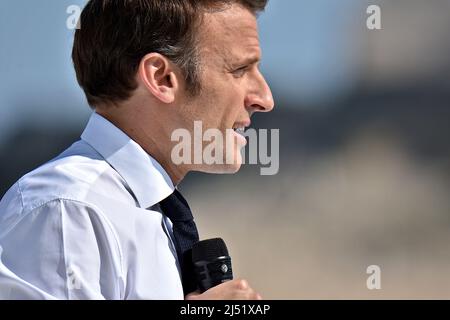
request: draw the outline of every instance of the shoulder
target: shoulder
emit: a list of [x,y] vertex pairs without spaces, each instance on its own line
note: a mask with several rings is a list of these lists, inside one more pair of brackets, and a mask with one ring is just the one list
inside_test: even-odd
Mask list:
[[8,191],[0,202],[0,242],[8,238],[10,243],[21,243],[38,244],[65,246],[59,251],[63,255],[74,250],[67,250],[67,246],[73,241],[79,241],[85,244],[92,244],[110,248],[108,251],[116,252],[115,256],[120,256],[120,249],[116,233],[109,218],[104,211],[101,194],[110,192],[120,194],[126,194],[125,182],[105,160],[93,149],[83,141],[78,141],[58,156],[20,178]]
[[47,202],[58,199],[71,200],[85,203],[89,205],[96,205],[96,199],[105,195],[109,196],[113,195],[117,198],[123,198],[124,201],[134,201],[130,193],[127,189],[127,184],[123,178],[111,167],[107,161],[85,142],[80,140],[69,148],[56,158],[52,160],[21,178],[17,183],[17,188],[21,194],[25,212],[26,211]]
[[93,208],[98,204],[96,200],[108,195],[129,203],[134,203],[134,199],[128,190],[126,183],[120,175],[91,147],[80,139],[57,157],[23,176],[11,187],[0,202],[0,220],[4,220],[5,216],[18,215],[24,215],[46,204],[59,201],[71,201],[75,205]]

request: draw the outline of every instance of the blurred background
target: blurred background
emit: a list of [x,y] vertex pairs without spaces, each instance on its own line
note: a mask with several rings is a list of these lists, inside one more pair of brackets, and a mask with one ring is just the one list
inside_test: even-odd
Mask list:
[[[232,256],[235,275],[247,279],[266,299],[411,299],[450,298],[450,143],[450,41],[450,0],[273,0],[259,20],[263,53],[262,70],[271,86],[276,100],[276,108],[272,113],[255,115],[254,128],[280,129],[280,170],[276,176],[260,176],[260,166],[247,165],[235,176],[190,174],[181,186],[193,209],[203,238],[221,236],[227,242]],[[57,155],[79,137],[91,112],[76,81],[70,57],[73,33],[66,25],[69,5],[85,5],[84,0],[2,0],[0,4],[0,198],[20,176]],[[366,25],[368,5],[381,6],[382,30],[369,30]],[[377,264],[381,269],[381,290],[368,290],[366,268]]]

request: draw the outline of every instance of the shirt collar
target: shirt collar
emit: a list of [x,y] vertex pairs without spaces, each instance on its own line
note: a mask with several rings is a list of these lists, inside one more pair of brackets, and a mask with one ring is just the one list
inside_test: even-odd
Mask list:
[[94,112],[91,116],[89,121],[80,138],[94,148],[122,177],[128,184],[135,196],[141,208],[147,208],[157,203],[166,198],[173,192],[175,188],[168,174],[157,161],[144,151],[142,147],[139,145],[113,124],[100,115]]

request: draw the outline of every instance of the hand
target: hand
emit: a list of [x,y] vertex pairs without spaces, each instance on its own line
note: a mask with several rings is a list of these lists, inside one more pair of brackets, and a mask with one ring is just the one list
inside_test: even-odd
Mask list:
[[237,279],[235,280],[231,280],[211,288],[203,293],[198,292],[194,292],[189,294],[184,298],[187,300],[262,300],[261,296],[251,288],[246,280]]

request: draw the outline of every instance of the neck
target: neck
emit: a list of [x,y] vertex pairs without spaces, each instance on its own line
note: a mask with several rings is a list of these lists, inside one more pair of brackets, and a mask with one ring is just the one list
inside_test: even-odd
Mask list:
[[147,121],[145,125],[141,124],[142,119],[157,119],[157,117],[148,117],[128,116],[133,114],[131,111],[125,112],[119,107],[112,106],[107,108],[96,108],[96,112],[112,123],[126,134],[139,145],[162,166],[169,176],[174,186],[177,186],[187,174],[189,169],[181,165],[176,165],[172,162],[171,158],[172,142],[170,138],[170,131],[166,135],[167,127],[161,125],[165,121]]
[[171,160],[171,150],[163,150],[164,148],[159,145],[170,146],[170,143],[166,143],[159,139],[153,139],[149,136],[150,143],[146,143],[145,141],[139,141],[139,138],[130,137],[135,141],[150,155],[160,164],[170,177],[172,182],[174,186],[177,186],[184,178],[187,174],[188,170],[181,166],[175,165]]

